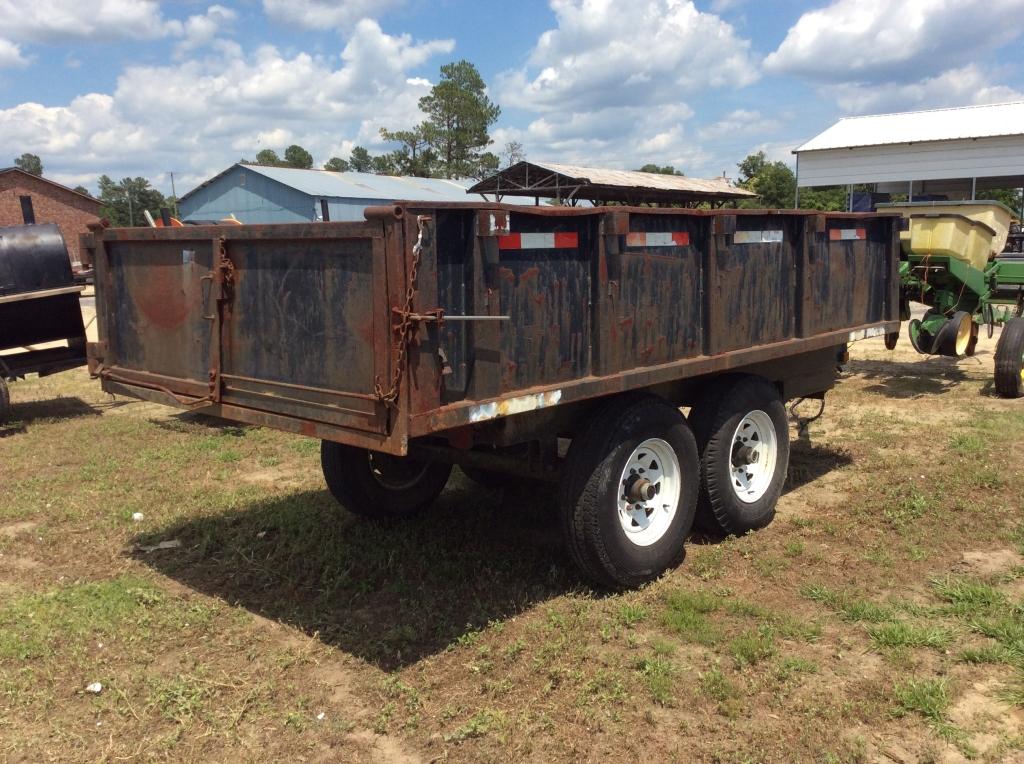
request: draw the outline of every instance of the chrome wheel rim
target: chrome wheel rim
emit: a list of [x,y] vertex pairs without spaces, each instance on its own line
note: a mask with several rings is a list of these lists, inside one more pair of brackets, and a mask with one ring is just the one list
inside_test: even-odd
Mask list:
[[405,458],[392,456],[387,454],[368,452],[371,475],[377,483],[388,490],[399,491],[411,489],[421,480],[428,468],[427,463]]
[[642,442],[632,451],[621,473],[618,488],[617,508],[619,521],[627,539],[636,546],[649,546],[659,541],[671,525],[677,510],[681,491],[681,472],[678,457],[673,447],[665,439],[651,438]]

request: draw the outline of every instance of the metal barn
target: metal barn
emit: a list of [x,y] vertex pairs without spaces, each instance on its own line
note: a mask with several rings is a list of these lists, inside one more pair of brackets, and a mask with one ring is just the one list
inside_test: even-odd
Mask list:
[[944,197],[952,200],[985,198],[985,192],[992,189],[1014,189],[1024,187],[1024,101],[1006,103],[845,118],[794,150],[797,160],[797,189],[824,186],[872,184],[876,192],[906,195],[912,200]]
[[183,221],[218,220],[232,215],[243,223],[291,223],[324,220],[324,210],[329,221],[362,221],[364,207],[400,200],[436,202],[471,201],[475,198],[467,195],[466,190],[473,181],[428,178],[384,176],[365,173],[327,171],[235,164],[186,194],[178,201],[179,215]]

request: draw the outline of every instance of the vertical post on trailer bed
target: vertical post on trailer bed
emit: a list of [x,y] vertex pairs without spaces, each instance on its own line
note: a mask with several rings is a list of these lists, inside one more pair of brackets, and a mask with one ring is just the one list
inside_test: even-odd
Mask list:
[[971,202],[977,199],[976,192],[976,185],[977,179],[976,177],[972,177],[971,198]]

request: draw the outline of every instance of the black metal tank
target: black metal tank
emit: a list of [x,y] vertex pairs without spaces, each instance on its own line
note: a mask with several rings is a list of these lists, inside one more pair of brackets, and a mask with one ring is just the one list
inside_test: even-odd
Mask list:
[[[0,350],[20,349],[17,353],[0,355],[0,374],[10,379],[32,372],[49,373],[84,364],[85,335],[79,298],[81,288],[75,284],[65,243],[58,226],[52,224],[0,227]],[[38,349],[33,346],[66,340],[67,347]]]
[[58,226],[53,224],[0,227],[0,296],[45,290],[74,285],[74,281],[66,245]]

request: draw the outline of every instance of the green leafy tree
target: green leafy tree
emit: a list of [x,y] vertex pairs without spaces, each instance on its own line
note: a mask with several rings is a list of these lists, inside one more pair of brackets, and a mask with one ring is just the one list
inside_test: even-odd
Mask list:
[[279,166],[283,163],[274,149],[262,149],[256,156],[256,164],[262,166]]
[[422,125],[412,130],[390,131],[383,128],[379,131],[383,141],[400,144],[399,148],[390,154],[392,163],[398,174],[419,177],[431,177],[437,164],[437,156],[426,139]]
[[744,200],[741,206],[751,208],[792,208],[795,203],[796,180],[794,172],[783,161],[769,162],[762,150],[754,154],[750,155],[737,165],[740,173],[739,185],[756,193],[760,198],[756,200]]
[[73,190],[78,193],[85,195],[90,196],[92,195],[90,191],[82,185],[77,185]]
[[335,172],[348,172],[351,168],[349,162],[338,157],[331,157],[324,165],[322,169]]
[[398,175],[399,173],[392,154],[380,155],[372,157],[370,171],[379,175]]
[[352,171],[366,173],[372,171],[372,166],[373,158],[365,148],[361,146],[355,146],[350,153],[349,164]]
[[684,173],[676,170],[673,166],[668,165],[664,166],[660,166],[651,162],[640,167],[638,171],[649,173],[670,175],[679,176],[683,176]]
[[287,147],[284,153],[284,165],[289,167],[301,169],[310,169],[313,165],[313,157],[308,151],[299,145],[294,144]]
[[98,181],[99,197],[101,204],[101,216],[109,219],[112,225],[117,227],[145,225],[144,210],[148,210],[154,218],[159,217],[161,207],[167,206],[166,200],[160,192],[150,186],[149,181],[141,177],[127,177],[118,182],[103,174]]
[[24,153],[13,161],[16,167],[28,173],[38,176],[42,176],[43,172],[43,165],[40,157],[34,154],[28,153]]
[[480,177],[484,150],[492,143],[488,130],[501,113],[500,107],[489,99],[486,93],[486,85],[473,63],[464,60],[442,66],[440,81],[419,102],[419,107],[428,117],[417,129],[438,155],[439,173],[445,177]]

